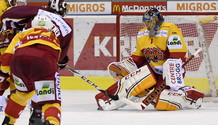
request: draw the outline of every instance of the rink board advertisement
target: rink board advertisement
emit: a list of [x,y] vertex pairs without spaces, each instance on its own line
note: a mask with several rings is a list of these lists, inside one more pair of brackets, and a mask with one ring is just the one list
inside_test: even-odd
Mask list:
[[166,7],[167,9],[166,4],[167,6],[166,2],[160,2],[162,1],[157,2],[153,2],[149,1],[150,2],[112,2],[111,11],[112,9],[112,14],[116,14],[120,12],[133,11],[144,11],[144,12],[149,9],[154,7],[161,11],[166,11]]
[[167,10],[170,11],[193,11],[197,12],[202,11],[217,11],[218,9],[218,1],[167,1]]
[[75,14],[111,14],[111,2],[68,2],[68,15]]

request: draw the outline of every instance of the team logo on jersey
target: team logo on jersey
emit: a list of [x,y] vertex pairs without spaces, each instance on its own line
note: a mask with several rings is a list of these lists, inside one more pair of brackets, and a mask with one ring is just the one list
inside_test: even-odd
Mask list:
[[157,47],[149,48],[148,46],[148,48],[144,50],[144,55],[148,62],[149,64],[152,60],[154,62],[158,62],[158,61],[163,59],[163,54],[160,49],[156,48]]

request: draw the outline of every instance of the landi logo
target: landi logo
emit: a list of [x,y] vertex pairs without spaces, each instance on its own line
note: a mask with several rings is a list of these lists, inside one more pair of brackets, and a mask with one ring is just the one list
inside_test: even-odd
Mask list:
[[38,95],[43,95],[54,94],[54,88],[49,88],[49,84],[44,84],[41,89],[42,90],[38,90],[37,88],[36,93]]

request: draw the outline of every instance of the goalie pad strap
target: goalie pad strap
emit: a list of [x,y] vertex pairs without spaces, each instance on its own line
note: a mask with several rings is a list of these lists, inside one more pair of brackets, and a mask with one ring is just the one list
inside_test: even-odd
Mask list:
[[[156,88],[141,102],[147,106],[158,96],[162,93],[161,92],[166,88],[165,80],[161,85],[160,83],[157,87],[156,85]],[[146,107],[143,106],[142,108],[144,109]]]

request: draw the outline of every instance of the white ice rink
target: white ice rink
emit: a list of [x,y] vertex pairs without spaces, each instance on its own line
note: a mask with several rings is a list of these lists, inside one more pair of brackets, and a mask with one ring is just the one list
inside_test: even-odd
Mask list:
[[[122,109],[115,111],[102,111],[96,110],[97,106],[94,98],[95,94],[99,91],[79,91],[64,90],[62,93],[62,125],[218,125],[218,103],[204,103],[200,109],[196,110],[190,110],[168,111],[157,111],[151,106],[147,107],[144,111],[140,111],[128,106]],[[21,116],[17,121],[16,125],[28,125],[28,119],[30,115],[27,108],[21,115]],[[4,113],[0,111],[0,121],[1,123],[4,117]]]

